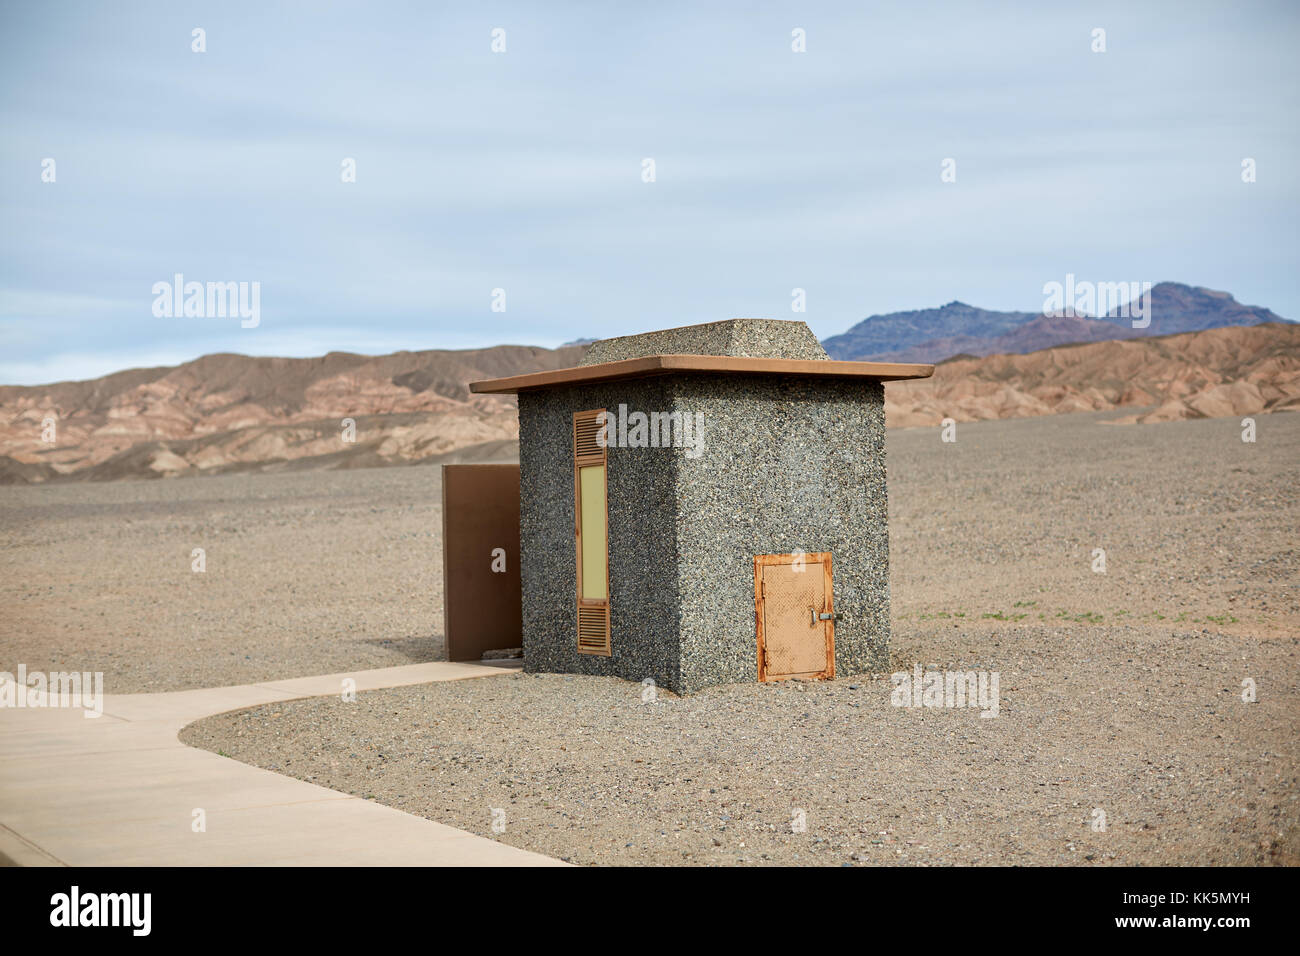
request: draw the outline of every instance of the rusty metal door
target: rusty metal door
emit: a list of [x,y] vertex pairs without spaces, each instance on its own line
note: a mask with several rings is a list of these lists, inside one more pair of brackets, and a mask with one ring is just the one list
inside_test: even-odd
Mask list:
[[478,661],[485,651],[522,647],[520,552],[520,467],[516,464],[461,464],[442,466],[445,637],[448,661]]
[[830,553],[809,554],[759,555],[754,557],[758,669],[759,681],[799,678],[834,678],[834,610]]

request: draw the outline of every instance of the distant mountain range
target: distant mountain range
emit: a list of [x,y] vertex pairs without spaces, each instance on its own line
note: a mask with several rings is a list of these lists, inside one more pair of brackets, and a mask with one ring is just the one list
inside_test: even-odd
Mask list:
[[1135,338],[1059,346],[1030,353],[955,358],[938,365],[932,378],[886,383],[886,420],[890,427],[937,425],[947,416],[961,422],[1128,408],[1132,413],[1108,420],[1114,424],[1150,423],[1300,410],[1300,323],[1270,324],[1224,327],[1167,336]]
[[1229,293],[1171,282],[1160,282],[1150,290],[1151,323],[1146,329],[1133,329],[1131,319],[1115,310],[1097,318],[1074,314],[1044,315],[1040,313],[988,311],[956,301],[938,308],[871,316],[839,335],[822,341],[831,358],[846,360],[872,360],[934,363],[960,355],[1024,354],[1059,345],[1181,333],[1223,327],[1288,321],[1266,308],[1239,304]]
[[[470,394],[468,382],[575,365],[587,347],[552,348],[501,346],[481,350],[400,352],[378,357],[336,352],[318,358],[298,359],[212,354],[178,366],[127,370],[89,381],[0,387],[0,484],[36,482],[55,479],[100,480],[308,468],[351,468],[453,458],[498,458],[519,433],[512,397]],[[43,423],[48,415],[55,419],[54,442],[44,442]],[[353,420],[354,441],[345,440],[344,418]]]
[[[378,357],[336,352],[310,360],[214,354],[178,366],[127,370],[92,380],[35,386],[0,386],[0,484],[188,476],[234,472],[348,468],[457,461],[508,460],[517,453],[518,418],[512,397],[468,393],[470,381],[577,365],[587,345],[575,344],[555,349],[508,345],[479,350],[400,352]],[[890,427],[937,424],[944,416],[963,421],[1130,407],[1129,423],[1300,409],[1300,328],[1265,309],[1238,305],[1229,294],[1164,282],[1153,288],[1151,328],[1134,331],[1128,319],[986,311],[957,302],[935,309],[873,317],[824,343],[833,358],[882,358],[929,362],[944,359],[932,379],[889,383],[886,388],[886,414]],[[352,421],[356,440],[348,441],[344,419]],[[46,420],[53,418],[54,441],[46,440]]]

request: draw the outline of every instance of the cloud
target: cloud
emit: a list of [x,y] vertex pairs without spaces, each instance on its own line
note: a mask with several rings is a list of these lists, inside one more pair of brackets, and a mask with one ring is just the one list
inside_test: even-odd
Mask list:
[[[9,376],[246,347],[240,330],[151,318],[149,287],[178,273],[201,280],[262,282],[264,325],[254,347],[301,355],[501,341],[556,342],[746,314],[788,317],[791,288],[807,289],[810,326],[825,337],[872,313],[931,306],[957,298],[990,308],[1035,309],[1043,282],[1066,273],[1209,283],[1284,314],[1300,315],[1300,293],[1287,278],[1300,246],[1294,225],[1300,197],[1287,167],[1299,144],[1294,115],[1296,9],[1262,4],[1229,22],[1184,17],[1182,5],[1095,4],[1087,21],[1046,5],[1005,16],[956,1],[867,11],[856,4],[615,7],[439,7],[381,2],[340,6],[31,4],[10,10],[0,41],[0,217],[0,330]],[[1239,182],[1241,156],[1259,159],[1259,182]],[[507,28],[508,53],[490,53],[489,29]],[[1089,51],[1092,26],[1107,27],[1108,52]],[[491,289],[508,289],[508,313],[489,312]],[[789,50],[794,25],[808,30],[808,53]],[[189,51],[193,26],[207,29],[207,53]],[[940,183],[940,161],[956,158],[958,182]],[[39,181],[43,157],[57,160],[57,183]],[[356,159],[357,182],[340,182],[342,159]],[[644,157],[656,159],[657,182],[640,181]]]

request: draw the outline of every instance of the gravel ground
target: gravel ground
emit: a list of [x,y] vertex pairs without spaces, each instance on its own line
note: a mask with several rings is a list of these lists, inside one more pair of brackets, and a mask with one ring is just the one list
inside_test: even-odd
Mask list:
[[[1300,863],[1297,798],[1300,505],[1293,474],[1300,457],[1300,415],[1260,416],[1257,444],[1242,444],[1236,419],[1115,428],[1085,415],[959,425],[956,444],[942,444],[935,429],[889,434],[894,664],[999,672],[1000,717],[982,720],[974,709],[893,708],[887,676],[816,684],[738,685],[642,704],[640,686],[611,679],[508,676],[365,693],[352,705],[331,698],[272,705],[208,719],[185,730],[185,741],[578,863]],[[438,470],[408,468],[0,489],[0,668],[104,670],[109,693],[210,686],[438,659],[442,653]],[[191,572],[192,548],[206,548],[207,572]],[[1245,677],[1258,682],[1258,702],[1240,701]],[[1092,572],[1093,548],[1106,550],[1106,574]],[[492,809],[505,810],[505,833],[492,834]],[[1094,809],[1106,812],[1107,831],[1093,831]],[[807,830],[791,832],[796,810],[803,810]]]
[[[417,467],[0,488],[0,669],[103,671],[109,693],[148,692],[223,685],[442,659],[440,468]],[[1243,444],[1234,418],[1128,427],[1097,425],[1100,415],[1075,415],[958,425],[958,442],[943,445],[935,428],[889,433],[892,607],[895,630],[910,623],[1136,623],[1259,636],[1300,634],[1300,506],[1293,473],[1300,458],[1300,415],[1259,416],[1257,443]],[[1106,549],[1107,574],[1090,571],[1095,547]],[[206,572],[190,570],[195,547],[206,549]]]
[[[956,443],[943,445],[935,428],[889,433],[892,611],[898,621],[994,619],[1043,623],[1066,620],[1186,627],[1255,636],[1300,634],[1300,497],[1296,483],[1300,454],[1300,415],[1284,413],[1257,417],[1257,443],[1242,443],[1239,419],[1214,419],[1141,426],[1099,425],[1114,413],[1049,417],[958,425]],[[1105,551],[1106,573],[1093,573],[1093,550]]]
[[[584,864],[1300,864],[1300,699],[1296,465],[1300,458],[1300,416],[1262,416],[1256,445],[1243,445],[1234,419],[1127,428],[1101,426],[1094,414],[959,426],[958,443],[944,446],[933,429],[890,434],[894,667],[997,671],[1000,678],[1000,715],[982,720],[977,710],[892,707],[890,678],[719,687],[682,699],[666,693],[643,703],[641,686],[613,679],[515,675],[366,693],[353,704],[330,698],[275,704],[210,718],[184,730],[183,741],[534,850]],[[1093,572],[1093,548],[1106,550],[1106,574]],[[1241,700],[1246,677],[1258,684],[1257,702]]]
[[[107,693],[152,692],[225,685],[443,659],[440,467],[416,467],[0,488],[0,669],[12,672],[20,661],[33,670],[103,671]],[[204,548],[206,571],[192,571],[192,549]]]
[[[615,679],[522,674],[370,692],[353,704],[325,697],[215,716],[185,728],[182,741],[515,845],[583,864],[1240,864],[1297,861],[1296,640],[1209,639],[1199,633],[1153,634],[1126,628],[1108,629],[1102,654],[1095,627],[1072,625],[989,630],[977,638],[922,627],[899,634],[903,656],[952,667],[1000,670],[1000,716],[982,720],[978,711],[893,707],[890,679],[717,687],[692,696],[643,702],[640,686]],[[1258,703],[1241,702],[1240,680],[1261,674]],[[1095,808],[1106,813],[1106,832],[1092,830]],[[492,832],[495,809],[504,810],[505,833]],[[807,830],[792,832],[800,809]]]

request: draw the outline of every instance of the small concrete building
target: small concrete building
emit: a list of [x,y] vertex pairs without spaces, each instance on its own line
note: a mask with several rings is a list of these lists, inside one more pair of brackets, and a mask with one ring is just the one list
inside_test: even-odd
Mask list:
[[933,366],[832,361],[804,322],[736,319],[595,342],[578,367],[471,384],[477,393],[518,393],[520,436],[520,563],[525,671],[618,676],[687,693],[718,683],[843,676],[886,668],[889,631],[888,548],[883,381],[929,376]]

